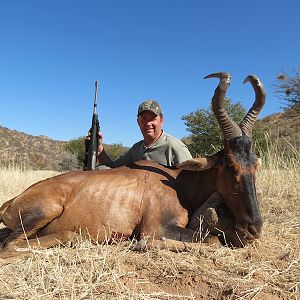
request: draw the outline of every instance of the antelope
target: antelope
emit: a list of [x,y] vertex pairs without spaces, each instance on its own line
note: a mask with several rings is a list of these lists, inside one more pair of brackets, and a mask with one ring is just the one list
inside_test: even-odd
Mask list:
[[72,240],[75,234],[79,232],[96,242],[102,243],[112,238],[135,238],[141,242],[150,237],[152,241],[160,243],[164,240],[176,242],[176,247],[186,247],[184,243],[197,241],[195,228],[188,228],[189,220],[203,205],[212,194],[217,193],[227,208],[232,218],[232,227],[241,242],[238,247],[246,244],[260,237],[263,223],[255,188],[255,176],[258,160],[254,152],[251,134],[254,123],[265,102],[266,95],[263,85],[257,76],[249,75],[244,82],[250,82],[255,92],[255,102],[239,125],[231,120],[224,108],[224,99],[231,80],[230,73],[220,72],[206,76],[205,78],[218,78],[219,82],[212,99],[212,108],[223,134],[225,148],[211,156],[191,159],[172,168],[163,166],[152,161],[139,161],[129,166],[95,171],[79,171],[62,174],[39,182],[31,186],[19,195],[3,204],[0,209],[0,220],[7,226],[0,231],[1,247],[0,258],[17,255],[19,248],[38,247],[49,247]]

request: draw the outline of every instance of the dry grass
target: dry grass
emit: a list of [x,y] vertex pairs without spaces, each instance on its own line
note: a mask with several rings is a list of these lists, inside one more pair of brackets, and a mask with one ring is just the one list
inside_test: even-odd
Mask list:
[[[32,251],[28,257],[19,258],[12,262],[0,261],[0,299],[165,299],[300,299],[300,236],[299,232],[300,210],[300,169],[299,152],[295,151],[297,159],[288,160],[275,154],[270,148],[270,154],[258,174],[258,183],[263,192],[261,207],[265,220],[263,236],[257,244],[234,250],[217,245],[197,244],[191,252],[175,253],[164,250],[155,250],[142,253],[131,252],[126,244],[118,243],[111,245],[95,245],[87,241],[79,241],[73,245],[62,246],[44,250]],[[12,169],[0,169],[0,204],[19,193],[31,184],[46,177],[54,175],[54,172],[42,171],[28,171]]]

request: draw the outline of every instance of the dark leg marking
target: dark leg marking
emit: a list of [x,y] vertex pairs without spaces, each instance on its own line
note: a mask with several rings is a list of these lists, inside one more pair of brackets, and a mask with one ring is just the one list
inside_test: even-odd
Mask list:
[[7,227],[0,229],[0,243],[2,243],[12,232],[12,230]]
[[32,208],[28,210],[20,216],[20,224],[6,237],[2,243],[2,248],[12,248],[27,238],[29,238],[35,234],[43,227],[53,220],[56,216],[49,218],[49,216],[45,216],[42,210],[38,207],[36,208]]
[[168,225],[164,230],[164,236],[165,238],[179,241],[188,242],[196,242],[197,240],[197,236],[195,231],[190,229],[181,227],[177,225]]

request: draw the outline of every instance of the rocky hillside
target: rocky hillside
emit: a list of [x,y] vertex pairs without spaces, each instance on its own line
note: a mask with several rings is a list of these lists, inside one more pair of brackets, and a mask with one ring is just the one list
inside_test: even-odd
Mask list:
[[58,164],[61,162],[64,142],[53,140],[45,136],[34,136],[13,130],[0,126],[0,165],[10,166],[11,165],[19,165],[34,169],[39,169],[58,170]]
[[[20,165],[35,169],[39,169],[58,170],[63,157],[63,147],[66,142],[53,140],[44,136],[34,136],[30,135],[3,127],[0,126],[0,165]],[[300,147],[300,113],[290,110],[289,110],[268,116],[261,120],[261,122],[271,125],[271,133],[274,137],[278,138],[279,142],[283,145],[289,142],[296,146]]]
[[294,110],[287,110],[282,112],[268,116],[261,120],[264,123],[270,125],[271,135],[278,138],[280,144],[283,145],[287,143],[287,142],[292,144],[299,148],[300,146],[300,113]]

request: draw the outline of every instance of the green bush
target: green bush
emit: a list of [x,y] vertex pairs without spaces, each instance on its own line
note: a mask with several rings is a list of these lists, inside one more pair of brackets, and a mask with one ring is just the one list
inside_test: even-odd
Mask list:
[[[187,129],[191,134],[189,138],[190,144],[189,142],[188,147],[193,157],[199,156],[210,155],[222,148],[223,144],[223,138],[222,133],[211,107],[210,105],[209,109],[200,109],[187,115],[182,117],[185,122]],[[239,123],[245,115],[246,111],[240,102],[234,105],[230,99],[225,99],[225,108],[228,114],[235,122]]]

